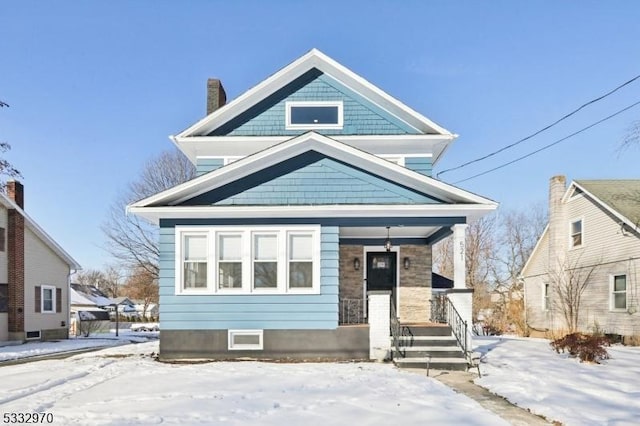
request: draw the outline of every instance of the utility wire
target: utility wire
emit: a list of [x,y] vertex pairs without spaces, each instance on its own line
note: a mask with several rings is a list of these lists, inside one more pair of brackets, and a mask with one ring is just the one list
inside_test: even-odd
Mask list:
[[533,155],[549,148],[600,124],[632,108],[640,104],[640,100],[610,115],[583,128],[562,138],[529,153],[501,165],[469,177],[455,182],[453,183],[456,184],[467,181],[505,167],[514,163],[520,161]]
[[638,75],[602,95],[585,103],[559,119],[539,130],[515,142],[505,146],[484,156],[469,161],[458,166],[447,169],[437,173],[436,177],[440,177],[444,173],[462,168],[474,163],[484,160],[513,147],[536,136],[541,133],[551,128],[570,117],[574,115],[584,108],[601,100],[607,97],[626,86],[639,79],[640,79],[640,75]]

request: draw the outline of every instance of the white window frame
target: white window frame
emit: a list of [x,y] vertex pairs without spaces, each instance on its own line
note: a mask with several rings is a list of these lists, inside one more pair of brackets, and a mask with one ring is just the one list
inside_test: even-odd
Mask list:
[[[585,223],[583,217],[578,217],[569,221],[569,249],[577,249],[585,247]],[[581,242],[578,246],[573,244],[573,224],[577,222],[581,222]]]
[[[240,232],[231,230],[227,231],[218,231],[210,232],[214,240],[214,252],[209,258],[213,257],[213,265],[214,265],[212,277],[209,279],[207,288],[213,287],[216,292],[229,294],[242,293],[247,274],[247,269],[244,263],[246,249],[246,245],[243,239],[243,232]],[[219,244],[220,236],[240,236],[241,240],[241,253],[240,260],[241,266],[242,282],[240,287],[232,288],[220,288],[219,277],[219,266],[220,262],[219,255],[220,246]]]
[[[253,231],[250,235],[251,252],[250,255],[250,276],[249,278],[251,286],[250,292],[255,293],[259,293],[270,294],[282,292],[282,276],[283,271],[282,262],[282,244],[280,236],[278,232],[268,231]],[[276,236],[276,260],[275,258],[278,279],[275,288],[255,288],[254,277],[255,254],[254,237],[256,236]]]
[[[285,104],[285,126],[286,130],[311,129],[342,129],[344,124],[344,112],[343,101],[287,101]],[[327,123],[323,124],[291,124],[291,107],[338,107],[338,123],[332,124]]]
[[[211,252],[210,248],[211,244],[211,239],[209,233],[202,230],[194,229],[186,230],[180,233],[176,232],[175,249],[175,273],[176,281],[175,285],[176,289],[176,294],[187,294],[191,295],[204,294],[208,294],[210,290],[212,268],[211,261]],[[183,253],[184,243],[186,236],[205,236],[207,239],[207,253],[206,257],[207,265],[207,285],[203,288],[186,289],[184,286],[183,278],[184,272]]]
[[549,294],[551,289],[549,283],[545,283],[543,282],[541,286],[541,290],[542,308],[543,311],[549,311],[550,294]]
[[[256,330],[228,330],[228,350],[263,350],[264,339],[263,336],[263,330],[258,329]],[[238,335],[257,335],[259,338],[259,343],[255,345],[249,344],[234,344],[234,337]]]
[[[41,288],[41,301],[40,299],[41,305],[41,313],[53,314],[56,313],[56,287],[54,286],[46,285],[42,285]],[[45,304],[44,306],[45,297],[44,299],[45,291],[46,290],[51,290],[52,296],[51,301],[52,299],[52,309],[50,310],[45,310]]]
[[[280,295],[320,294],[321,250],[321,225],[267,225],[263,226],[175,226],[175,295],[247,295],[252,294],[263,295],[267,294]],[[253,236],[256,235],[269,234],[277,235],[278,259],[278,284],[276,289],[253,289]],[[208,240],[207,263],[207,284],[206,288],[194,290],[186,290],[182,288],[183,272],[182,257],[184,235],[207,235]],[[242,287],[233,289],[218,289],[218,236],[223,234],[242,234]],[[311,288],[288,288],[288,238],[289,233],[300,234],[310,234],[312,238],[312,267],[313,275]]]
[[[613,312],[626,312],[629,306],[628,277],[627,273],[614,273],[609,276],[609,310]],[[620,291],[616,292],[614,291],[615,277],[620,276],[625,276],[625,292],[624,290],[625,298],[625,308],[615,308],[615,299],[614,294],[624,293]]]

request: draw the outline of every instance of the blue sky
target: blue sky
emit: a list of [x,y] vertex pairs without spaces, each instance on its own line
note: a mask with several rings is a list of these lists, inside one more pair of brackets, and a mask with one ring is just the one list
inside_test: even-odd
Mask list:
[[[640,3],[633,1],[529,1],[403,1],[235,1],[110,1],[58,2],[5,0],[0,6],[0,98],[12,106],[0,110],[0,140],[10,142],[14,148],[4,156],[24,173],[26,211],[86,268],[98,268],[109,261],[100,227],[112,202],[151,157],[172,146],[167,136],[181,131],[204,116],[206,78],[220,77],[230,100],[315,47],[442,126],[460,135],[436,168],[435,173],[487,153],[530,134],[587,101],[640,74]],[[595,128],[517,164],[463,183],[459,186],[501,202],[504,208],[525,208],[536,202],[546,202],[548,178],[556,174],[567,174],[568,179],[639,178],[640,146],[621,155],[616,151],[629,124],[640,117],[640,105]],[[455,182],[545,145],[640,100],[640,80],[535,138],[488,161],[440,176],[444,181]]]

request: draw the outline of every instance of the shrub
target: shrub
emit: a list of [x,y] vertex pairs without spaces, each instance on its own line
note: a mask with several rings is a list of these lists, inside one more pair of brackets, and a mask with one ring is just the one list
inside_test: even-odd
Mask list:
[[549,344],[559,353],[568,352],[570,356],[579,358],[583,362],[590,362],[599,363],[603,360],[609,359],[609,355],[604,346],[610,346],[610,342],[608,338],[602,335],[589,335],[581,333],[572,333],[555,340]]

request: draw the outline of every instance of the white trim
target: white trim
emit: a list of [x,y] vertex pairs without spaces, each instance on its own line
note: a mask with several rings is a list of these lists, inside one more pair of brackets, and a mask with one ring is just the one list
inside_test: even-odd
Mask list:
[[[343,113],[343,101],[285,101],[285,130],[298,130],[327,129],[342,129],[344,124]],[[297,124],[291,123],[291,109],[295,107],[337,107],[337,123],[325,124]]]
[[460,205],[337,205],[303,206],[177,206],[155,207],[129,207],[128,212],[145,218],[153,223],[159,223],[159,219],[193,219],[244,218],[248,219],[257,218],[306,218],[311,219],[340,217],[351,218],[377,218],[393,216],[398,217],[439,217],[466,216],[468,221],[472,221],[494,210],[496,205],[488,205],[460,204]]
[[[569,250],[575,250],[584,248],[586,246],[585,237],[585,229],[584,216],[579,216],[569,220]],[[574,245],[573,240],[573,224],[578,223],[576,222],[580,222],[580,245]]]
[[437,133],[447,135],[453,134],[402,103],[316,49],[313,49],[304,55],[261,82],[224,106],[215,111],[182,132],[178,136],[182,137],[186,136],[207,134],[240,114],[310,70],[315,68],[329,75],[351,89],[367,98],[376,105],[420,132],[425,133]]
[[[386,252],[386,248],[383,246],[363,246],[363,280],[364,312],[364,317],[367,318],[367,275],[368,263],[367,254],[373,252]],[[399,319],[401,314],[400,299],[400,264],[399,260],[401,259],[400,252],[400,246],[393,246],[389,252],[396,253],[396,284],[395,293],[396,301],[395,299],[396,314]]]
[[[624,273],[611,273],[609,276],[609,312],[627,312],[629,305],[629,290],[628,275],[625,271]],[[625,276],[625,292],[624,290],[625,298],[625,308],[616,308],[614,295],[622,293],[622,291],[614,292],[614,284],[616,276]]]
[[542,241],[548,231],[549,225],[547,224],[543,230],[528,258],[524,265],[522,269],[521,275],[523,278],[526,277],[525,272],[527,269],[535,254],[539,248]]
[[[57,289],[55,286],[47,285],[41,285],[41,298],[40,296],[41,308],[40,313],[47,314],[56,314],[57,298]],[[44,304],[45,300],[44,295],[46,290],[51,290],[52,295],[51,299],[52,303],[52,310],[45,310]]]
[[50,236],[21,208],[12,200],[0,191],[0,204],[4,205],[7,209],[13,209],[17,210],[19,214],[23,216],[25,220],[25,224],[55,253],[71,268],[69,269],[81,270],[82,268],[78,262],[74,259]]
[[[263,330],[259,329],[255,330],[233,330],[229,329],[228,332],[228,350],[263,350],[264,337],[263,336]],[[234,338],[236,335],[253,336],[258,336],[259,340],[259,343],[255,345],[247,344],[234,344]]]
[[252,174],[290,158],[312,150],[366,170],[418,191],[435,197],[447,202],[489,204],[496,208],[498,204],[493,201],[398,165],[373,155],[314,132],[309,132],[285,142],[249,156],[172,188],[131,204],[130,207],[142,207],[158,203],[175,205],[201,194],[233,182],[245,176]]
[[[175,281],[174,286],[176,295],[246,295],[255,294],[262,295],[266,294],[283,295],[320,294],[321,270],[321,225],[273,225],[251,226],[175,226]],[[188,290],[183,288],[183,271],[182,258],[184,235],[207,235],[207,287],[202,289]],[[253,288],[253,263],[254,253],[253,236],[262,234],[276,235],[278,251],[277,257],[278,281],[276,288]],[[289,236],[293,234],[309,234],[312,238],[312,265],[313,271],[311,288],[288,288],[288,270]],[[238,288],[219,288],[218,259],[219,247],[218,243],[220,235],[241,235],[242,286]]]
[[[634,222],[601,200],[596,196],[590,192],[585,188],[574,181],[570,185],[568,191],[573,185],[583,191],[583,194],[588,194],[590,198],[596,202],[605,209],[613,215],[619,219],[627,224],[632,230],[640,231],[640,228],[637,223]],[[568,192],[564,195],[567,196]],[[563,196],[563,202],[565,199]]]

